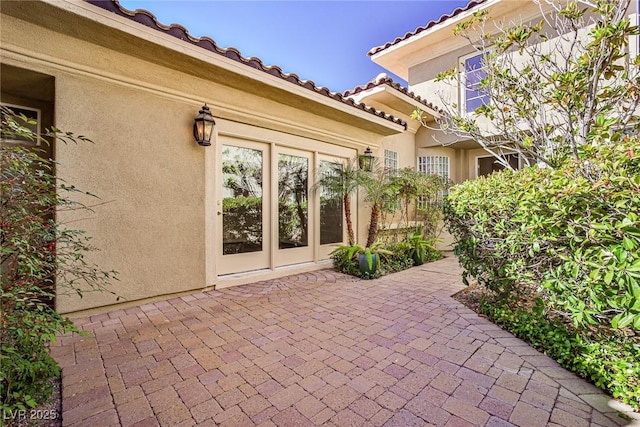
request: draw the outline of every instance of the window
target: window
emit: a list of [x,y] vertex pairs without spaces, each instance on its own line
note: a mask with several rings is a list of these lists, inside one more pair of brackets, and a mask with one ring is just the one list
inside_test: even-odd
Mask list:
[[[21,126],[30,130],[34,135],[40,135],[40,110],[32,108],[21,106],[4,103],[1,105],[8,108],[15,113],[17,122]],[[2,138],[2,142],[32,145],[39,145],[39,141],[16,135],[16,136],[8,138]],[[28,122],[22,121],[22,115],[27,118]]]
[[490,97],[486,88],[480,88],[480,82],[487,76],[486,71],[483,66],[483,53],[481,53],[461,58],[461,62],[464,67],[463,77],[461,81],[465,84],[461,89],[463,92],[462,98],[463,104],[463,110],[468,113],[473,112],[478,108],[490,102]]
[[[418,158],[418,171],[423,172],[427,174],[439,176],[446,183],[448,183],[450,175],[449,164],[449,156],[423,156]],[[430,208],[428,207],[440,206],[443,196],[448,192],[445,189],[435,196],[435,199],[429,200],[423,196],[418,199],[418,210],[424,210]]]
[[[477,157],[477,163],[476,168],[478,177],[482,176],[486,176],[494,172],[499,171],[504,169],[504,166],[496,160],[495,156],[486,156],[484,157]],[[520,162],[518,154],[510,154],[505,156],[505,160],[507,160],[510,166],[514,169],[520,169]]]
[[384,152],[384,164],[385,170],[390,171],[397,171],[399,167],[398,164],[398,152],[393,151],[385,149]]
[[445,182],[449,181],[450,174],[449,169],[449,156],[424,156],[422,157],[418,157],[418,170],[425,173],[430,174],[436,175],[442,178]]

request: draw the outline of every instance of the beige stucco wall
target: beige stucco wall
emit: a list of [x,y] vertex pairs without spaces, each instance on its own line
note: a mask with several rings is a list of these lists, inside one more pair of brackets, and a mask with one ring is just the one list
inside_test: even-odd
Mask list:
[[[132,89],[92,79],[61,75],[57,78],[56,121],[59,127],[90,136],[95,144],[57,145],[58,176],[98,195],[105,204],[97,207],[92,218],[73,223],[94,237],[94,245],[101,250],[93,253],[90,259],[106,269],[117,269],[121,281],[115,284],[118,293],[129,300],[205,287],[205,269],[204,150],[193,143],[189,130],[193,117],[194,106],[164,99]],[[81,302],[72,297],[58,299],[58,310],[65,312],[109,303],[112,299],[106,294],[89,294]],[[85,217],[87,213],[58,212],[58,219],[63,222]],[[96,203],[89,198],[86,203]]]
[[[385,137],[378,148],[372,151],[380,166],[384,166],[384,150],[387,149],[398,153],[399,168],[415,168],[416,164],[414,134],[408,131],[399,134]],[[370,221],[371,207],[369,203],[365,201],[364,193],[361,190],[357,196],[360,208],[357,217],[357,242],[365,245],[368,235],[368,229]]]
[[473,47],[469,46],[465,46],[458,49],[451,51],[409,68],[409,89],[440,108],[444,108],[445,105],[460,104],[459,86],[452,80],[437,82],[435,80],[438,74],[454,67],[458,67],[460,58],[465,56],[474,52]]
[[[58,220],[86,231],[98,251],[90,253],[87,260],[106,270],[114,269],[119,272],[119,281],[113,283],[113,290],[130,302],[216,285],[215,262],[217,251],[215,237],[216,181],[215,148],[198,147],[191,133],[193,119],[203,102],[209,102],[218,121],[218,133],[236,132],[235,122],[251,127],[251,138],[276,142],[293,139],[303,149],[313,151],[327,144],[344,146],[341,152],[354,153],[369,145],[376,148],[384,137],[361,119],[349,120],[345,112],[335,111],[335,120],[314,112],[313,101],[278,100],[260,95],[265,83],[247,81],[243,91],[234,80],[227,86],[224,81],[214,81],[117,51],[6,15],[2,15],[1,47],[2,62],[53,76],[55,80],[55,122],[57,127],[87,136],[95,142],[75,145],[56,144],[59,178],[101,197],[97,199],[82,197],[83,201],[94,206],[94,213],[59,211]],[[59,312],[70,312],[113,304],[115,300],[111,294],[85,294],[84,299],[60,293],[56,302]],[[318,110],[332,108],[319,104]]]
[[398,152],[399,168],[411,167],[416,168],[416,155],[414,139],[414,134],[408,131],[399,134],[386,137],[382,140],[380,147],[375,155],[379,157],[381,164],[384,164],[384,151],[385,149]]

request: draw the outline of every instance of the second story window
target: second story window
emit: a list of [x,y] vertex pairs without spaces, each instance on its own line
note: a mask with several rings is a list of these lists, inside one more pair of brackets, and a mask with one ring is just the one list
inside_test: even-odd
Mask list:
[[389,172],[393,172],[398,170],[399,166],[398,157],[398,152],[390,150],[384,149],[384,165],[385,169]]
[[464,67],[463,77],[461,81],[462,85],[461,92],[463,111],[468,113],[473,112],[478,108],[490,102],[490,97],[487,89],[480,87],[480,83],[487,75],[482,63],[483,53],[479,53],[461,58],[461,62]]

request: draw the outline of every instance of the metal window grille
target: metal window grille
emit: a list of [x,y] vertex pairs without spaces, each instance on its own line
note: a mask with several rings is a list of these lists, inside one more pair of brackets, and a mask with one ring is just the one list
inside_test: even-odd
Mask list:
[[[443,179],[443,181],[448,182],[450,177],[449,156],[422,156],[418,158],[418,171],[428,174],[436,175]],[[430,203],[435,202],[426,200],[423,198],[418,199],[418,209],[426,209]],[[444,196],[444,192],[438,196],[440,197]]]

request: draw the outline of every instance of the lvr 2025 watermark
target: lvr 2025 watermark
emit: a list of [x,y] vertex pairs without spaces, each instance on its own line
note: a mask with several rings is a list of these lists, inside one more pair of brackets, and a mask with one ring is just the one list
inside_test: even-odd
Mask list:
[[37,409],[20,410],[15,410],[3,411],[2,416],[2,420],[54,420],[58,418],[58,411],[54,409],[45,409],[47,410]]

